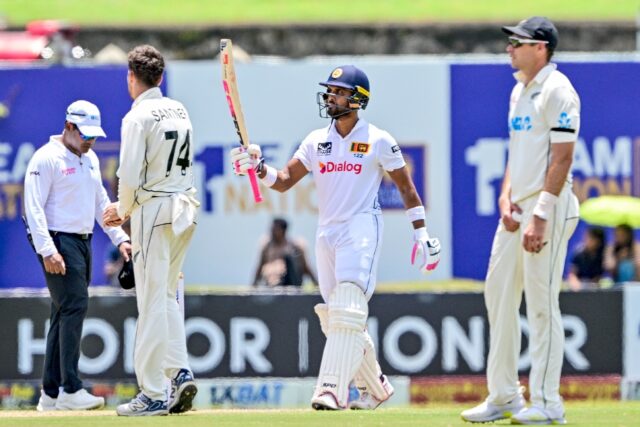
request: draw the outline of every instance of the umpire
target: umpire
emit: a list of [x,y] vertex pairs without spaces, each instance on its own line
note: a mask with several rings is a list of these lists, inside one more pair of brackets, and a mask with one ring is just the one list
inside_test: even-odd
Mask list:
[[43,376],[43,387],[37,409],[41,411],[56,410],[76,410],[95,409],[104,406],[104,398],[91,395],[84,388],[78,374],[78,366],[83,323],[88,307],[88,287],[91,277],[91,237],[96,220],[127,260],[132,249],[127,235],[121,228],[103,227],[102,212],[110,202],[102,182],[98,158],[91,149],[97,138],[106,136],[101,127],[100,113],[96,105],[79,99],[68,107],[62,135],[51,135],[49,142],[36,151],[29,163],[25,178],[24,193],[26,215],[34,246],[44,270],[46,282],[52,299],[49,331],[47,335],[45,362]]

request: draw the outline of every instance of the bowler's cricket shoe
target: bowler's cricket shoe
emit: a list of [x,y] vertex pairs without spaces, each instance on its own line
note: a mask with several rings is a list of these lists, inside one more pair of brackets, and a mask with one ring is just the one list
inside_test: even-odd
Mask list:
[[55,406],[57,410],[84,410],[99,409],[105,406],[105,401],[103,397],[95,396],[89,393],[84,389],[80,389],[73,393],[68,393],[61,391],[56,399]]
[[511,416],[511,424],[522,425],[563,425],[567,423],[564,414],[564,410],[561,408],[555,410],[551,409],[544,409],[536,406],[532,406],[521,411]]
[[393,387],[387,379],[386,375],[382,375],[382,385],[386,393],[386,396],[380,400],[372,395],[367,389],[359,389],[359,398],[349,403],[349,408],[356,410],[372,410],[376,409],[379,405],[386,401],[393,395],[394,391]]
[[504,404],[497,405],[491,403],[487,400],[473,408],[466,410],[461,413],[461,418],[465,421],[475,423],[479,423],[490,422],[503,419],[508,419],[525,408],[525,398],[519,393],[514,399]]
[[312,408],[316,410],[340,410],[345,409],[338,405],[337,400],[333,393],[329,392],[325,392],[313,397],[311,401]]
[[168,407],[169,413],[175,414],[179,413],[183,413],[191,410],[194,397],[197,393],[197,387],[191,373],[188,369],[180,369],[179,373],[176,376],[171,382],[171,387]]
[[153,400],[141,392],[129,402],[118,406],[116,410],[118,416],[145,416],[168,415],[167,403],[162,400]]
[[49,411],[53,411],[57,409],[56,406],[57,398],[53,398],[49,396],[41,389],[41,395],[38,402],[36,409],[40,412]]

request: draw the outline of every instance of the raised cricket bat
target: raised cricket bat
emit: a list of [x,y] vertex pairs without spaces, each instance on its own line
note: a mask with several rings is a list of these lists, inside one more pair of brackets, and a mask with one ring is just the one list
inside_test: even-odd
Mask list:
[[[231,39],[221,39],[220,44],[220,55],[222,70],[223,85],[227,101],[230,111],[241,145],[247,148],[250,144],[241,106],[235,69],[232,53],[232,43]],[[249,168],[248,174],[255,202],[258,203],[263,200],[258,183],[258,179],[254,170]]]

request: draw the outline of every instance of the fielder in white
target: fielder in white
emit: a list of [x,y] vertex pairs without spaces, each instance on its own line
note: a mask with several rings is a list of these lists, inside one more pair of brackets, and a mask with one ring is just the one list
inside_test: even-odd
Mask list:
[[[264,184],[280,192],[287,191],[311,171],[315,182],[318,200],[319,224],[316,235],[316,251],[319,285],[325,304],[315,306],[323,331],[327,337],[317,384],[311,403],[314,409],[374,409],[392,395],[393,388],[381,371],[371,339],[366,330],[368,304],[376,285],[376,275],[383,229],[382,215],[377,195],[383,174],[387,172],[401,193],[408,217],[414,228],[414,249],[411,261],[426,273],[435,269],[439,261],[440,245],[438,239],[429,238],[425,225],[425,212],[397,143],[392,136],[358,117],[358,110],[365,109],[370,98],[368,77],[361,70],[351,65],[334,68],[326,82],[320,83],[327,91],[318,93],[320,116],[332,118],[329,126],[313,131],[305,138],[291,160],[279,171],[262,163],[260,146],[253,144],[247,150],[236,148],[230,151],[236,174],[243,174],[253,167]],[[361,393],[358,400],[348,403],[349,384],[353,381]]]
[[[578,201],[572,191],[570,168],[580,125],[580,100],[570,81],[549,62],[557,44],[558,34],[554,25],[546,18],[532,17],[512,27],[501,28],[509,35],[508,49],[517,82],[511,94],[509,117],[509,158],[503,181],[499,204],[501,219],[494,238],[486,281],[485,298],[490,326],[490,347],[487,367],[488,397],[485,402],[460,414],[468,422],[485,422],[509,418],[513,424],[565,424],[564,409],[559,389],[563,358],[564,332],[559,304],[559,295],[568,241],[577,224],[579,213]],[[526,298],[531,368],[529,382],[531,406],[527,409],[518,377],[518,360],[521,347],[519,312],[523,290]]]
[[[198,202],[194,197],[196,192],[192,173],[193,149],[193,134],[192,125],[185,107],[179,102],[163,96],[160,89],[164,67],[164,58],[154,47],[144,45],[134,48],[129,54],[128,90],[134,102],[130,112],[123,119],[120,157],[118,201],[104,211],[104,222],[109,225],[118,225],[130,217],[131,223],[132,255],[136,285],[138,316],[134,355],[134,366],[141,392],[132,401],[117,408],[118,415],[128,416],[149,415],[161,415],[189,411],[197,389],[188,365],[184,321],[176,299],[178,279],[195,227]],[[167,399],[165,390],[166,377],[171,379],[171,390]]]

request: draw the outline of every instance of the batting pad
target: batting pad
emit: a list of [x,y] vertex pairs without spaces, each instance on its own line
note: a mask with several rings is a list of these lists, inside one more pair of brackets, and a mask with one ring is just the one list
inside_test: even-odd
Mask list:
[[328,335],[323,354],[315,395],[330,393],[335,396],[338,406],[342,408],[347,408],[349,384],[362,364],[365,348],[365,335],[364,331],[368,314],[367,300],[362,290],[356,284],[346,282],[338,284],[329,299]]
[[366,329],[364,332],[364,356],[361,365],[354,378],[354,382],[361,395],[367,392],[381,402],[387,400],[390,396],[389,392],[383,385],[382,372],[377,359],[373,342]]
[[[368,393],[380,401],[385,401],[389,396],[389,392],[383,386],[381,369],[377,360],[373,341],[365,328],[364,335],[364,357],[361,365],[354,377],[354,383],[361,394]],[[322,332],[327,335],[329,327],[329,321],[328,304],[320,303],[314,306],[314,310],[319,319]]]
[[328,305],[324,303],[319,303],[314,306],[314,310],[318,317],[320,322],[321,330],[326,337],[328,335],[329,323]]

